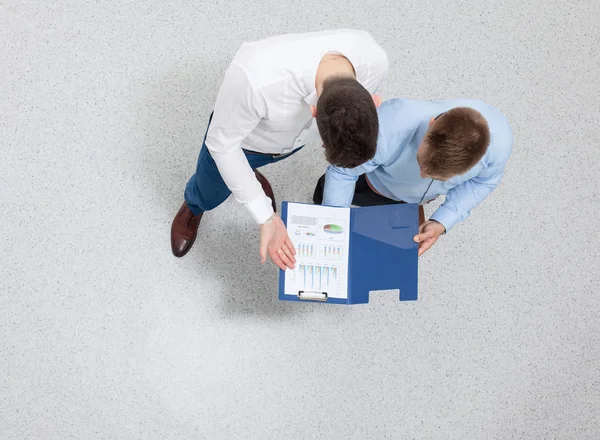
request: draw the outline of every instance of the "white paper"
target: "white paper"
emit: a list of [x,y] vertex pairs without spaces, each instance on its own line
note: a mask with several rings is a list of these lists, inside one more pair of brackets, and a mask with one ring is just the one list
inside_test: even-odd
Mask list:
[[316,205],[311,205],[288,203],[287,216],[287,228],[289,236],[296,249],[296,262],[294,271],[289,269],[285,271],[285,289],[284,294],[296,296],[299,291],[312,292],[326,292],[328,297],[347,299],[348,261],[350,214],[350,208],[335,208]]

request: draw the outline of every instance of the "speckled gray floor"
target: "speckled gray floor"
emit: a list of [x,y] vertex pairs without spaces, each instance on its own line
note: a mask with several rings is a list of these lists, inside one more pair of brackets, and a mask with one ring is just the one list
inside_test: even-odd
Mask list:
[[[600,115],[600,6],[596,0],[551,1],[447,0],[412,2],[372,1],[328,2],[174,1],[20,2],[9,0],[0,3],[0,248],[0,439],[596,439],[600,437],[600,229],[597,220],[599,204]],[[368,28],[390,54],[391,73],[382,95],[432,99],[462,96],[483,98],[501,108],[512,120],[517,144],[503,184],[491,198],[420,260],[420,301],[400,304],[393,295],[375,295],[368,306],[346,307],[278,302],[275,267],[258,264],[256,229],[242,208],[231,201],[204,219],[196,246],[183,260],[170,254],[169,230],[187,179],[193,171],[206,120],[228,61],[241,42],[273,34],[339,27]],[[316,147],[265,170],[280,198],[307,202],[325,163]]]

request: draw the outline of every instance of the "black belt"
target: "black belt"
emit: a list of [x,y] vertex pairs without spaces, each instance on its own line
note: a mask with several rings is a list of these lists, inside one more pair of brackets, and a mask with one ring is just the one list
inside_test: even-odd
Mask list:
[[242,150],[250,154],[264,156],[275,158],[280,158],[288,156],[294,153],[303,147],[300,147],[288,153],[279,154],[263,153],[244,149]]

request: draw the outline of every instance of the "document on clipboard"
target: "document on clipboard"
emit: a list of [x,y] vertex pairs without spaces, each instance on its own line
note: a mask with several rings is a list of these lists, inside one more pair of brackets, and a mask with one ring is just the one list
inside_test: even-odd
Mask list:
[[397,290],[401,301],[415,301],[418,296],[418,244],[412,239],[418,232],[418,204],[400,204],[355,208],[329,207],[283,201],[281,215],[296,251],[295,269],[280,270],[279,283],[279,299],[286,301],[303,301],[342,304],[363,304],[368,302],[370,291]]
[[296,262],[295,269],[285,271],[285,295],[297,295],[301,298],[317,300],[331,298],[348,299],[348,279],[350,210],[327,207],[318,205],[298,204],[289,204],[287,214],[287,225],[288,233],[296,251]]

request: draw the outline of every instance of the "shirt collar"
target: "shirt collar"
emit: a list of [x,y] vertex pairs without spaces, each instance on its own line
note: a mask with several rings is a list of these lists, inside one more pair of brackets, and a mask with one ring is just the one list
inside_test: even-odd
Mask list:
[[439,110],[439,109],[425,120],[419,124],[416,131],[417,139],[417,149],[421,144],[423,139],[429,128],[431,118],[435,118],[439,117],[443,113],[448,110]]
[[317,106],[318,97],[315,85],[316,74],[320,61],[325,55],[334,54],[338,54],[347,58],[353,66],[357,81],[362,84],[363,74],[362,70],[359,65],[355,61],[354,56],[350,50],[335,50],[331,49],[317,56],[319,60],[313,61],[314,68],[304,76],[304,83],[306,91],[310,94],[303,99],[310,106]]
[[316,90],[313,84],[312,91],[309,95],[304,98],[304,100],[308,105],[312,106],[316,106],[317,104],[318,98]]
[[416,131],[416,141],[417,139],[416,147],[418,148],[421,144],[424,137],[429,127],[429,119],[426,119],[428,120],[422,122],[418,127]]

